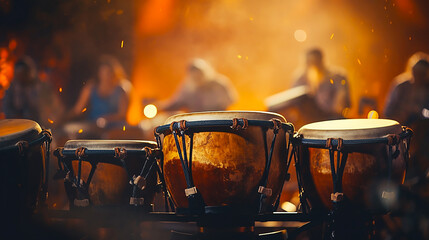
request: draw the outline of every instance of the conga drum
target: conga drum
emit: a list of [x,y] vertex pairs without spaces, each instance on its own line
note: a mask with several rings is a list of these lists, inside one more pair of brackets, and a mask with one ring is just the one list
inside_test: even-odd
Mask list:
[[141,206],[148,211],[152,211],[157,182],[155,154],[156,143],[151,141],[129,140],[70,140],[65,143],[64,147],[57,148],[54,153],[59,159],[59,168],[66,172],[64,184],[69,201],[70,208],[86,207],[90,206],[106,208],[111,207],[121,207],[130,205]]
[[[8,119],[4,120],[0,120],[0,151],[1,167],[2,171],[1,176],[1,189],[2,229],[4,226],[6,231],[14,231],[26,227],[33,211],[41,205],[47,196],[47,174],[49,154],[49,144],[52,139],[50,132],[41,128],[38,123],[31,120],[21,119]],[[2,230],[1,234],[6,233]]]
[[288,154],[289,138],[294,130],[293,125],[287,122],[283,116],[274,113],[250,111],[221,111],[217,112],[203,112],[174,115],[166,120],[165,124],[156,128],[155,133],[158,143],[163,153],[162,166],[167,188],[177,208],[175,213],[208,214],[236,214],[253,215],[259,212],[271,212],[275,207],[275,203],[279,196],[288,170]]
[[398,193],[394,188],[403,183],[405,176],[407,163],[409,156],[408,151],[410,138],[412,134],[411,130],[404,127],[394,120],[380,119],[345,119],[312,123],[304,126],[299,130],[296,136],[296,145],[298,157],[296,166],[304,210],[332,210],[336,205],[346,203],[351,209],[373,213],[380,213],[389,209],[395,202]]

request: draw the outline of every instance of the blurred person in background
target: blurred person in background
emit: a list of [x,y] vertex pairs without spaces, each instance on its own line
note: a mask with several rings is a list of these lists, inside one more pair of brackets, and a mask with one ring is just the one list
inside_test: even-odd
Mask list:
[[343,110],[350,107],[350,97],[348,80],[343,70],[333,68],[325,65],[322,51],[316,47],[307,51],[305,57],[305,66],[301,69],[297,71],[297,76],[294,81],[293,87],[306,86],[309,95],[313,96],[316,105],[326,117],[324,118],[341,118]]
[[40,81],[37,77],[37,72],[35,62],[29,57],[23,57],[14,64],[14,77],[8,89],[5,94],[3,102],[4,113],[6,118],[21,118],[34,120],[46,128],[49,128],[51,123],[58,118],[62,113],[62,106],[57,95],[54,92],[49,83]]
[[5,117],[3,110],[3,105],[2,101],[6,90],[9,86],[13,78],[13,72],[14,64],[12,59],[11,58],[9,50],[6,48],[0,48],[0,119],[6,118]]
[[97,77],[87,82],[81,91],[79,98],[66,119],[83,119],[95,124],[101,128],[108,128],[125,125],[126,119],[126,115],[129,103],[129,93],[132,87],[130,81],[126,79],[126,76],[122,66],[117,59],[111,56],[105,55],[100,58],[100,62],[98,68]]
[[159,103],[159,107],[161,111],[187,111],[191,112],[210,111],[221,111],[226,109],[237,100],[237,92],[227,77],[217,72],[209,63],[202,59],[197,58],[191,61],[187,69],[187,74],[181,85],[171,99],[165,102]]
[[412,124],[416,121],[423,118],[428,118],[429,116],[425,116],[425,109],[429,109],[429,55],[419,52],[411,56],[408,62],[406,71],[397,76],[393,81],[390,92],[388,95],[384,111],[384,115],[388,118],[396,120],[402,124],[408,126]]

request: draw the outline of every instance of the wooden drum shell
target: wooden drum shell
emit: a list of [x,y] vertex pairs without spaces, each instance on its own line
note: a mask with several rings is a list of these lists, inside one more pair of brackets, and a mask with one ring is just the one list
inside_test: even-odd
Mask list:
[[[89,198],[93,206],[105,206],[128,205],[133,187],[129,182],[128,176],[125,169],[121,166],[104,162],[99,162],[88,189]],[[153,203],[156,191],[155,190],[157,182],[157,176],[155,171],[151,171],[146,182],[144,200],[149,204]],[[133,176],[137,176],[144,164],[141,158],[133,156],[132,157],[128,156],[126,160],[129,173]],[[82,179],[86,181],[91,169],[91,164],[86,161],[82,161]],[[78,168],[78,161],[73,161],[72,163],[74,172],[77,176]],[[98,158],[102,161],[102,157],[96,156],[90,156],[87,158],[93,161]]]
[[[258,126],[250,126],[244,130],[233,130],[229,128],[215,129],[211,131],[197,132],[193,134],[192,169],[192,174],[195,185],[201,194],[207,206],[228,206],[237,209],[257,209],[259,197],[258,189],[265,166],[266,161],[262,128]],[[188,208],[188,201],[184,191],[186,187],[185,179],[174,137],[171,133],[165,136],[163,142],[164,164],[164,171],[166,184],[175,204],[179,208]],[[267,198],[266,204],[273,204],[281,190],[286,175],[287,141],[285,130],[281,129],[277,136],[269,174],[267,187],[272,189],[272,196]],[[267,130],[267,140],[268,152],[274,135],[272,129]],[[187,154],[189,155],[190,139],[186,137]]]
[[[365,209],[371,211],[379,211],[380,207],[377,201],[374,201],[374,197],[381,196],[383,190],[381,186],[387,182],[389,173],[388,164],[388,145],[379,143],[377,144],[369,144],[349,145],[344,147],[343,151],[349,151],[342,179],[342,191],[351,205],[361,209]],[[333,192],[333,183],[331,171],[329,149],[317,148],[302,144],[298,146],[298,155],[300,160],[301,172],[301,179],[305,193],[308,198],[313,209],[321,209],[325,210],[332,209],[333,205],[330,197]],[[399,154],[392,162],[391,181],[395,184],[402,184],[405,178],[406,166],[404,143],[401,141],[399,145]],[[335,163],[336,165],[337,157],[337,153],[335,150]],[[393,145],[393,152],[397,148]]]
[[[133,189],[128,175],[137,177],[140,173],[146,161],[146,156],[145,147],[152,149],[156,148],[156,143],[151,141],[131,140],[69,140],[65,145],[62,151],[63,156],[62,159],[66,166],[72,167],[73,172],[69,176],[75,179],[78,175],[79,163],[78,157],[74,154],[77,148],[86,148],[85,153],[82,159],[81,172],[81,179],[87,183],[88,177],[92,168],[91,163],[97,164],[92,178],[88,188],[89,199],[92,206],[128,206]],[[139,195],[144,198],[144,205],[149,205],[153,204],[156,191],[157,180],[158,182],[156,171],[154,166],[149,174],[144,188]],[[120,159],[115,157],[114,148],[123,148],[126,153],[123,159],[126,165],[125,169]],[[76,192],[67,192],[67,186],[66,189],[69,199],[70,207],[72,207]],[[68,180],[65,184],[71,184]],[[149,164],[145,167],[148,168]]]

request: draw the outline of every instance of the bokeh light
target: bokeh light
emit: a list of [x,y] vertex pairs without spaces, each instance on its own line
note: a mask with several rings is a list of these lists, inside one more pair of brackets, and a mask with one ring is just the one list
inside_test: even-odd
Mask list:
[[294,33],[294,37],[296,41],[300,42],[304,42],[307,38],[307,34],[304,30],[300,29],[296,30]]
[[378,119],[379,117],[379,115],[377,111],[373,110],[372,110],[370,111],[369,112],[367,118],[370,119]]
[[145,106],[144,111],[144,115],[148,118],[154,118],[157,114],[157,108],[156,106],[152,104],[149,104]]
[[295,205],[292,203],[288,201],[286,201],[282,203],[281,206],[282,209],[287,212],[295,212],[297,210]]
[[298,31],[297,29],[293,35],[298,42],[305,42],[306,39],[307,41],[307,34],[304,30],[300,29],[298,29]]

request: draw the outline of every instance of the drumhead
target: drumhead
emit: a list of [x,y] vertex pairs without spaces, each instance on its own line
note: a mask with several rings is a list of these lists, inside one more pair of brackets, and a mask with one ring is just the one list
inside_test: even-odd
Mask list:
[[286,119],[281,115],[276,113],[259,111],[212,111],[210,112],[201,112],[189,113],[179,114],[169,117],[165,122],[165,124],[169,124],[174,121],[186,120],[187,121],[193,121],[216,120],[231,120],[234,118],[244,118],[248,120],[264,120],[268,121],[274,118],[279,120],[282,122],[286,122]]
[[90,150],[102,150],[104,151],[109,150],[113,150],[117,147],[124,148],[128,150],[141,150],[145,147],[156,148],[157,146],[156,142],[152,141],[134,140],[68,140],[64,146],[64,150],[76,150],[77,148],[84,147]]
[[42,130],[39,124],[34,121],[26,119],[5,119],[0,121],[0,148],[9,146],[14,145],[19,141],[24,140],[29,142],[33,141],[37,139]]
[[389,134],[398,134],[402,132],[402,126],[396,121],[388,119],[342,119],[340,120],[334,120],[318,122],[305,125],[299,129],[298,134],[302,135],[304,139],[317,139],[338,138],[342,138],[343,140],[347,140],[368,139],[385,137]]

